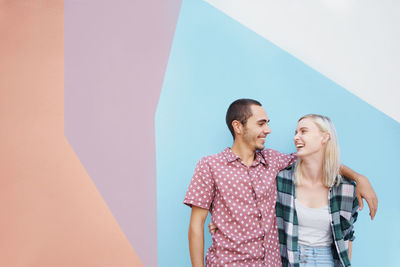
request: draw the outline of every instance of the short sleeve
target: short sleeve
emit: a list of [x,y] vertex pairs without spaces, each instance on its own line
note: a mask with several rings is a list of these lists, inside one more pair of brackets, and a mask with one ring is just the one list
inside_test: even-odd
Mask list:
[[270,163],[272,162],[279,169],[277,170],[282,170],[286,168],[292,164],[297,160],[297,154],[295,153],[287,154],[271,149],[265,149],[263,150],[262,151],[263,157]]
[[195,169],[195,171],[185,196],[183,203],[191,207],[192,205],[200,207],[200,208],[209,209],[213,201],[214,197],[214,180],[212,175],[211,170],[206,158],[202,158],[198,163]]

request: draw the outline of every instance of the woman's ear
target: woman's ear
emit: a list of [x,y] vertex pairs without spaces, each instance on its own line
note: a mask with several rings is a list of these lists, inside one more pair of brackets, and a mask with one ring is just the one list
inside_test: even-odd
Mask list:
[[326,132],[326,133],[323,134],[322,143],[325,144],[330,140],[330,134]]

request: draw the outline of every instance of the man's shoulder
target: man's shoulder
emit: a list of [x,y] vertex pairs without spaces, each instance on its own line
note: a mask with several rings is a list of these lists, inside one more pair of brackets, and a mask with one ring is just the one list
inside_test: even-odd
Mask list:
[[220,162],[226,160],[224,155],[224,151],[221,151],[221,152],[211,155],[203,156],[199,161],[200,163],[207,164],[218,162]]
[[260,151],[263,155],[270,155],[277,154],[279,153],[280,155],[280,152],[274,149],[269,148],[265,148]]
[[285,155],[289,155],[288,154],[281,152],[278,151],[274,149],[268,148],[266,148],[260,151],[260,152],[264,157],[265,158],[278,158]]

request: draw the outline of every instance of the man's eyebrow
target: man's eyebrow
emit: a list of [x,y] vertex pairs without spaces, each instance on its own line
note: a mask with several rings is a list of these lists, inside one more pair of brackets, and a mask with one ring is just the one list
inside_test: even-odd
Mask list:
[[267,119],[261,119],[256,122],[261,122],[265,123],[265,122],[269,123],[270,121],[270,119],[266,120]]

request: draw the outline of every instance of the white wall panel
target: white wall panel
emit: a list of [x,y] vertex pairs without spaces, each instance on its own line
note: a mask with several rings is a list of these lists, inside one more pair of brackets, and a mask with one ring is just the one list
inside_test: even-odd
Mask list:
[[277,1],[263,0],[205,0],[209,3],[265,38],[269,40],[342,86],[400,123],[400,109],[398,104],[400,97],[400,77],[398,73],[400,69],[400,1],[314,0],[305,1],[281,0]]

